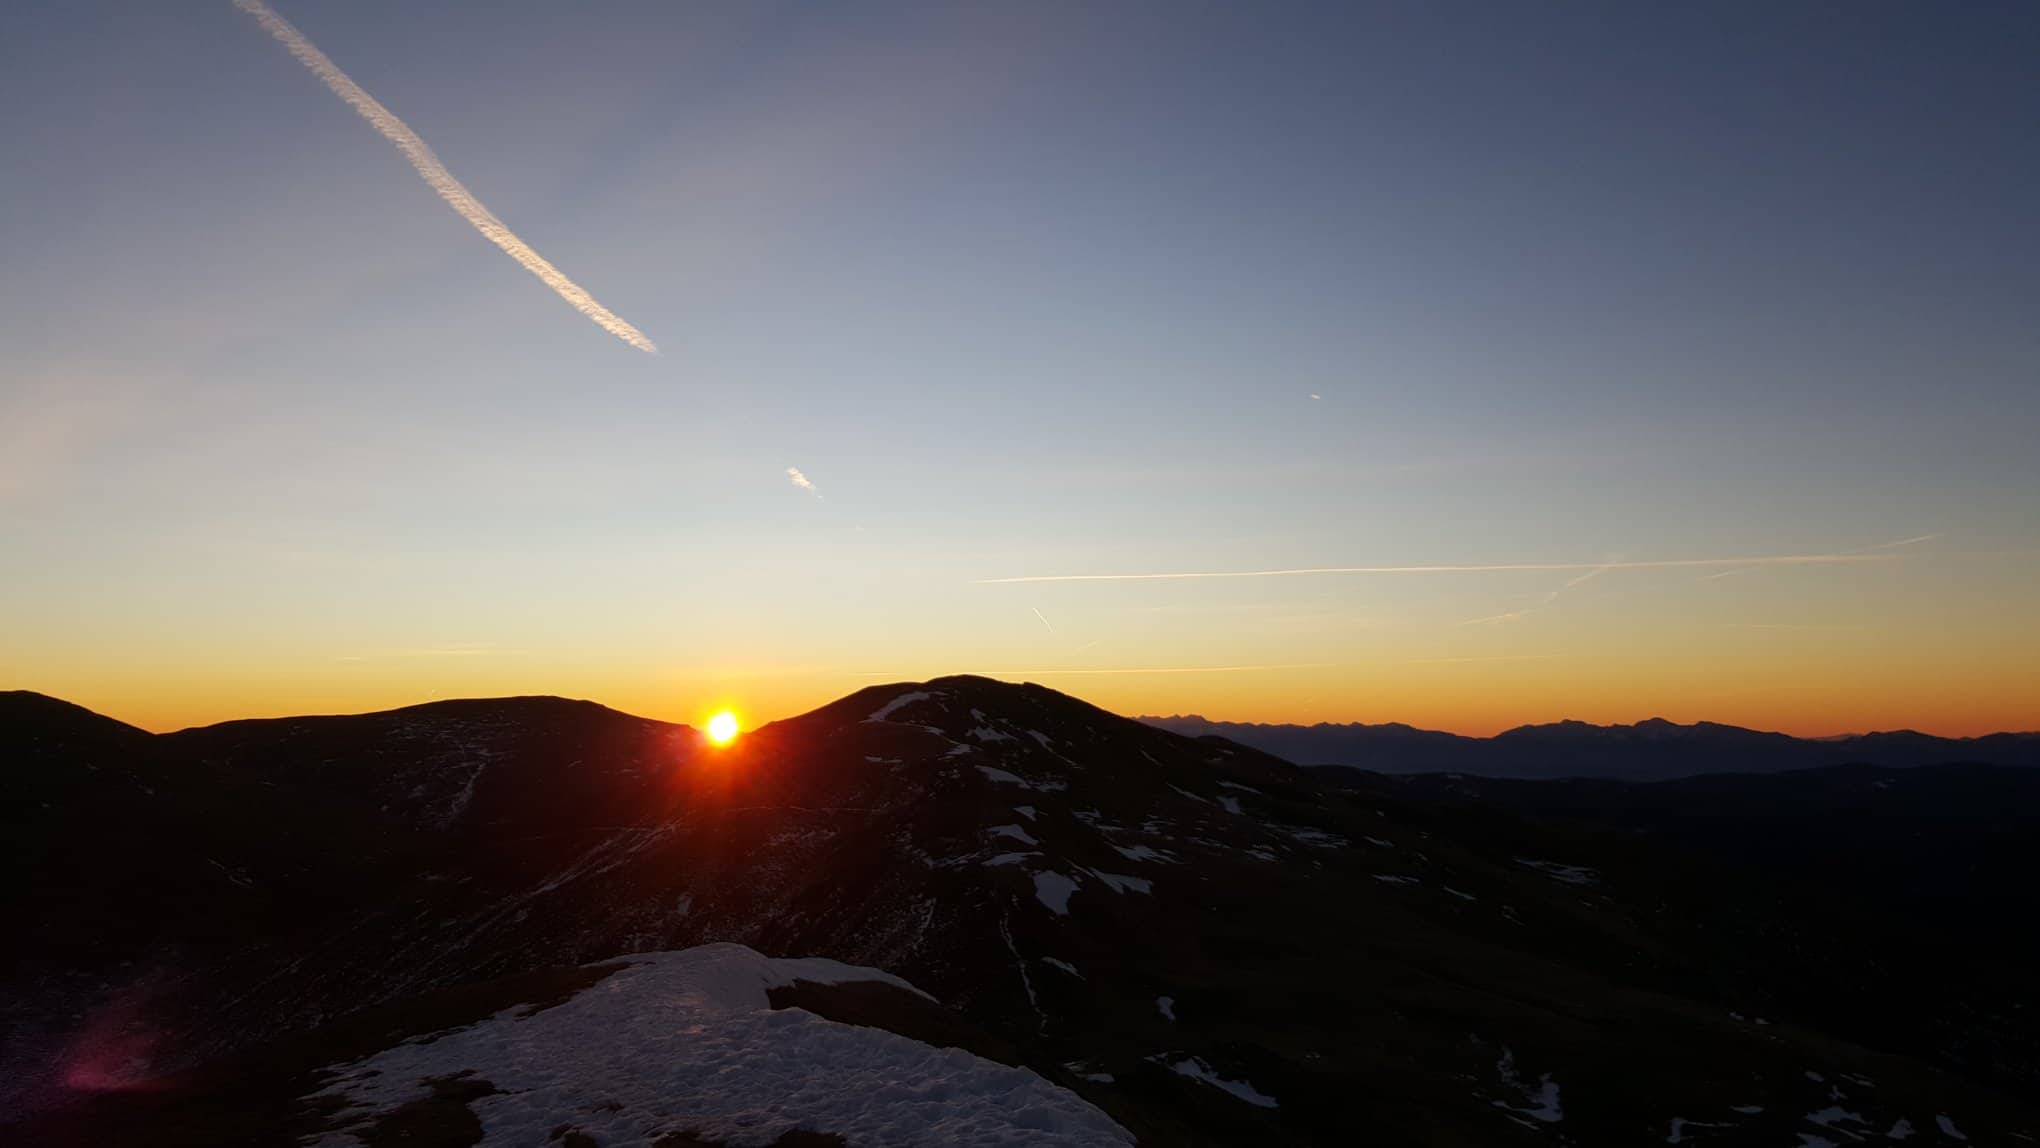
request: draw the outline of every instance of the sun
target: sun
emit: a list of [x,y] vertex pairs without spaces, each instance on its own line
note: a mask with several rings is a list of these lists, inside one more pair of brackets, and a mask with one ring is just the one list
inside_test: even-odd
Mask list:
[[716,713],[708,721],[706,730],[709,740],[717,745],[726,745],[732,742],[739,732],[739,723],[735,714],[727,709]]

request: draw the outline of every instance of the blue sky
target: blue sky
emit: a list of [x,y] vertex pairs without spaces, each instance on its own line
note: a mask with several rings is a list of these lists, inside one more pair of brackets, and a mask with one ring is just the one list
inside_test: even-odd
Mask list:
[[[218,5],[17,5],[0,14],[0,251],[0,521],[6,677],[157,725],[308,708],[351,709],[456,693],[561,691],[682,718],[717,697],[776,717],[894,670],[1191,670],[1193,674],[1029,675],[1127,710],[1203,708],[1225,718],[1402,719],[1476,730],[1534,718],[1711,717],[1798,728],[2040,725],[2031,585],[2040,535],[2040,272],[2037,19],[2026,6],[1033,6],[281,3],[277,10],[413,130],[522,239],[661,346],[644,356],[590,324],[451,213],[393,148],[241,11]],[[1878,562],[1720,572],[1612,571],[1545,601],[1570,573],[1336,576],[1217,582],[977,586],[1002,575],[1842,555],[1932,534]]]

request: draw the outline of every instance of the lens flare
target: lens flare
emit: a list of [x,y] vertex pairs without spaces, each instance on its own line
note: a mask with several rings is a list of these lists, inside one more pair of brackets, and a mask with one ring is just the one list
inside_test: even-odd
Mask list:
[[735,714],[727,710],[716,713],[709,719],[706,729],[709,740],[717,745],[727,745],[735,739],[739,731],[739,723]]

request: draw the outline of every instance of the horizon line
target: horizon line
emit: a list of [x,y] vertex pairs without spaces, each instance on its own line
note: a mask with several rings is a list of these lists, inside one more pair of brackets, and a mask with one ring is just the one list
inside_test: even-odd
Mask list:
[[[1152,718],[1191,718],[1216,724],[1283,726],[1307,729],[1316,726],[1396,726],[1482,741],[1513,729],[1572,723],[1602,728],[1621,728],[1656,720],[1682,726],[1709,724],[1778,735],[1802,741],[1821,741],[1886,734],[1910,733],[1948,741],[1973,741],[1989,736],[2040,737],[2040,728],[2002,727],[1979,733],[1935,733],[1914,725],[1848,730],[1833,733],[1801,734],[1704,718],[1682,723],[1658,713],[1631,721],[1595,721],[1570,717],[1518,722],[1484,734],[1432,727],[1394,719],[1331,721],[1250,721],[1207,717],[1202,714],[1136,714],[1107,710],[1127,720],[1142,721]],[[618,713],[681,728],[694,728],[688,721],[651,717],[586,697],[558,693],[536,692],[489,695],[442,695],[364,710],[274,713],[266,716],[235,716],[163,728],[150,728],[116,717],[108,712],[56,694],[20,687],[0,689],[0,695],[16,693],[40,696],[159,737],[236,722],[283,721],[310,718],[347,718],[391,713],[440,703],[535,700],[544,699],[584,702]],[[905,675],[885,684],[921,686],[946,677],[967,676],[987,677],[1011,685],[1028,683],[1001,680],[995,671],[959,671],[923,679]],[[762,722],[755,729],[802,717],[843,700],[858,691],[854,690],[789,714]],[[1210,672],[1235,667],[1189,667],[1176,670],[1102,670],[1097,673]],[[847,676],[887,676],[879,672],[848,671]],[[1087,672],[1050,670],[1021,672],[1050,673]],[[1081,696],[1057,690],[1083,702]]]

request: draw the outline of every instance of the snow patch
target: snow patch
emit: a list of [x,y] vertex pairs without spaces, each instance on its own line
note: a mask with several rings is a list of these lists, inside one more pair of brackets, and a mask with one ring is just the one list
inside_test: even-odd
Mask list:
[[984,776],[995,783],[1015,785],[1023,789],[1030,789],[1034,788],[1027,781],[1017,775],[1005,770],[994,767],[980,765],[975,767]]
[[1046,1032],[1047,1018],[1041,1011],[1028,973],[1026,961],[1019,952],[1013,941],[1007,919],[1003,913],[999,922],[999,929],[1005,944],[1013,958],[1028,1000],[1038,1019],[1038,1031]]
[[1091,1067],[1086,1061],[1077,1060],[1063,1063],[1063,1067],[1076,1074],[1082,1079],[1089,1081],[1109,1084],[1114,1082],[1114,1076],[1108,1073],[1089,1071]]
[[341,1114],[354,1127],[321,1138],[327,1148],[359,1143],[365,1123],[431,1093],[425,1081],[465,1073],[495,1085],[496,1093],[470,1100],[484,1147],[542,1144],[563,1123],[600,1143],[642,1143],[668,1130],[688,1130],[737,1145],[764,1145],[796,1127],[834,1133],[854,1143],[1112,1146],[1132,1145],[1134,1136],[1088,1102],[1026,1069],[1006,1067],[954,1048],[939,1049],[881,1029],[836,1023],[799,1009],[770,1010],[766,990],[804,980],[829,984],[873,980],[916,992],[909,983],[885,973],[820,959],[774,960],[732,943],[632,957],[627,967],[555,1007],[532,1013],[520,1005],[426,1043],[408,1042],[337,1069],[338,1081],[322,1093],[353,1105]]
[[1124,846],[1114,844],[1112,848],[1126,858],[1134,861],[1167,864],[1179,863],[1177,858],[1167,853],[1143,844]]
[[1828,1128],[1840,1122],[1865,1123],[1864,1118],[1859,1114],[1847,1111],[1835,1104],[1828,1107],[1806,1115],[1804,1120]]
[[1002,836],[1017,840],[1028,845],[1039,845],[1038,841],[1023,828],[1017,824],[1005,824],[991,827],[989,831],[993,836]]
[[1159,1012],[1166,1020],[1173,1022],[1177,1019],[1174,1008],[1174,998],[1169,996],[1161,996],[1156,999],[1156,1005]]
[[1206,1062],[1199,1058],[1189,1057],[1168,1065],[1171,1071],[1216,1087],[1251,1105],[1270,1109],[1280,1107],[1277,1100],[1253,1088],[1250,1082],[1226,1079],[1216,1074]]
[[1542,1075],[1537,1087],[1533,1090],[1522,1082],[1516,1069],[1512,1051],[1505,1046],[1497,1065],[1497,1071],[1504,1086],[1521,1095],[1527,1101],[1525,1106],[1512,1105],[1498,1099],[1491,1102],[1495,1107],[1543,1123],[1556,1123],[1563,1119],[1559,1087],[1548,1073]]
[[1134,877],[1109,873],[1087,868],[1085,871],[1111,887],[1116,893],[1137,892],[1143,894],[1150,894],[1152,890],[1152,881]]
[[1077,882],[1068,876],[1051,871],[1033,874],[1036,895],[1042,904],[1058,915],[1069,915],[1068,904],[1071,896],[1078,888]]
[[1238,799],[1230,796],[1220,795],[1217,799],[1219,805],[1229,813],[1236,815],[1243,815],[1243,809]]
[[1734,1124],[1692,1121],[1676,1117],[1671,1119],[1666,1143],[1679,1144],[1684,1142],[1684,1129],[1689,1128],[1725,1128],[1734,1127]]
[[1942,1134],[1956,1140],[1966,1142],[1969,1138],[1959,1130],[1952,1119],[1943,1113],[1935,1117],[1937,1127]]
[[1517,864],[1535,870],[1558,882],[1574,885],[1590,885],[1599,883],[1599,876],[1595,869],[1527,858],[1516,857]]
[[910,704],[932,698],[934,694],[927,691],[911,691],[896,696],[870,715],[864,721],[870,723],[884,722],[889,720],[892,714]]

